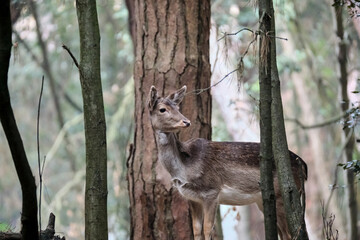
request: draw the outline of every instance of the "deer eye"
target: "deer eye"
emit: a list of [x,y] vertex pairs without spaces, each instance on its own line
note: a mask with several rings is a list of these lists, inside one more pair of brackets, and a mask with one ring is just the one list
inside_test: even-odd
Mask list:
[[166,112],[166,109],[165,108],[161,108],[159,111],[162,113]]

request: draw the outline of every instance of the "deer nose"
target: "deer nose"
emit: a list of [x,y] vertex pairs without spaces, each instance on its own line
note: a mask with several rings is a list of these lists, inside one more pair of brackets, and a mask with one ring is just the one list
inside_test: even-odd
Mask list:
[[187,120],[183,120],[183,123],[187,126],[185,127],[189,127],[191,125],[190,121]]

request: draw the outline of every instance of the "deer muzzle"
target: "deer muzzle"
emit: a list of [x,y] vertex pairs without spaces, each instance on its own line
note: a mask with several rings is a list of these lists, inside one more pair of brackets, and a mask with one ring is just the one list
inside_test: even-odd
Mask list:
[[177,123],[175,127],[178,128],[186,128],[190,126],[191,124],[191,122],[189,120],[185,119],[186,120],[181,120]]
[[183,120],[183,122],[185,125],[185,127],[189,127],[191,124],[192,123],[188,120]]

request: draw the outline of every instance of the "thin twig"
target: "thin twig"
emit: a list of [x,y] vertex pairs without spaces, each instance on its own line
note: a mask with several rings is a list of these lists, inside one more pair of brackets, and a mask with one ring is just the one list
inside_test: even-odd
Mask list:
[[[210,72],[214,72],[217,65],[218,59],[220,48],[218,45],[216,52],[214,63],[212,65],[212,71]],[[218,28],[216,31],[216,35],[218,32]]]
[[224,35],[225,36],[223,36],[216,41],[219,41],[223,39],[228,36],[236,35],[241,32],[247,30],[245,31],[249,31],[253,33],[254,33],[254,30],[244,27],[246,28],[243,28],[234,33],[226,33],[225,31]]
[[356,108],[353,108],[345,112],[340,115],[329,119],[321,123],[319,123],[312,125],[306,125],[301,122],[297,119],[289,118],[285,118],[285,121],[290,121],[295,123],[301,128],[305,130],[306,129],[310,129],[324,127],[331,124],[335,123],[339,121],[343,118],[345,118],[356,110]]
[[73,59],[74,63],[79,70],[80,70],[78,62],[74,55],[73,55],[71,51],[67,46],[63,44],[62,47],[64,49],[68,52],[71,58]]
[[[243,31],[245,31],[245,30],[250,32],[254,34],[259,34],[260,32],[259,28],[257,31],[256,29],[256,31],[246,27],[245,27],[241,29],[236,32],[232,33],[227,33],[225,32],[223,36],[216,41],[219,41],[227,37],[228,36],[233,36],[238,34]],[[288,39],[283,37],[280,37],[272,35],[268,35],[268,37],[270,37],[282,40],[288,41]],[[264,17],[264,12],[262,16],[262,18],[261,16],[259,23],[260,21],[260,25],[261,25],[263,17]]]
[[239,68],[237,68],[233,70],[227,74],[220,80],[214,84],[206,88],[193,90],[193,91],[188,92],[186,95],[191,94],[195,94],[197,95],[210,89],[213,87],[217,86],[219,84],[229,76],[233,73],[239,70],[237,69]]
[[[13,32],[17,40],[20,44],[20,45],[24,47],[30,55],[33,60],[43,69],[48,77],[52,76],[51,75],[51,74],[41,61],[38,58],[34,53],[30,47],[27,43],[27,42],[23,40],[20,36],[18,32],[13,29]],[[76,110],[80,112],[82,112],[82,108],[76,103],[75,102],[66,92],[63,92],[65,100]],[[61,88],[61,86],[56,82],[55,81],[56,87]]]
[[64,123],[64,119],[62,109],[59,98],[59,92],[56,85],[56,80],[51,69],[51,64],[49,60],[49,53],[48,53],[46,40],[43,38],[42,33],[41,22],[39,19],[37,9],[37,3],[34,2],[36,1],[31,0],[27,0],[30,11],[34,19],[35,23],[35,27],[36,33],[38,40],[38,45],[40,48],[42,56],[42,65],[46,71],[51,92],[51,96],[55,107],[55,111],[56,111],[59,128],[61,128]]
[[288,41],[288,38],[281,37],[270,35],[267,36],[271,37],[282,40]]
[[44,76],[42,76],[42,80],[40,93],[38,105],[37,124],[37,143],[38,161],[38,166],[40,187],[39,194],[39,227],[41,232],[41,205],[42,187],[42,175],[43,171],[41,170],[40,151],[39,135],[39,131],[40,115],[41,103],[43,92],[44,80]]
[[259,28],[260,30],[260,26],[261,26],[263,22],[263,18],[264,18],[266,12],[264,10],[259,20]]
[[321,200],[321,205],[323,224],[323,235],[324,239],[329,240],[338,240],[339,238],[339,233],[337,229],[335,229],[335,234],[333,228],[333,227],[335,219],[335,215],[331,213],[327,221],[327,213],[325,212],[324,205],[324,204]]
[[246,49],[241,57],[242,60],[247,54],[251,45],[257,40],[257,36],[260,34],[257,32],[256,32],[254,37],[250,43],[248,44],[247,49]]
[[30,47],[27,43],[27,42],[22,39],[17,31],[13,29],[13,32],[16,38],[16,40],[21,44],[19,45],[25,46],[23,47],[27,50],[31,57],[39,66],[43,67],[43,65],[36,55],[33,52]]
[[334,171],[334,182],[331,188],[331,191],[325,206],[324,212],[325,210],[325,216],[326,216],[328,212],[328,208],[333,195],[334,191],[336,188],[338,177],[338,165],[340,164],[342,155],[346,147],[352,136],[354,132],[354,128],[350,128],[350,130],[341,149],[340,153],[337,159],[336,164]]
[[[214,84],[206,88],[201,89],[197,89],[193,91],[188,92],[186,95],[189,94],[195,94],[197,95],[202,93],[218,85],[219,84],[229,76],[233,73],[238,71],[241,70],[243,65],[242,64],[238,64],[238,67],[225,75],[223,78]],[[240,61],[238,62],[242,63],[243,59],[248,53],[250,46],[257,40],[258,32],[255,32],[255,35],[251,42],[248,45],[246,49],[240,58]]]
[[[197,95],[202,93],[218,85],[219,84],[229,76],[233,73],[239,71],[243,71],[243,60],[244,58],[247,54],[251,45],[257,40],[257,36],[260,34],[260,30],[255,31],[249,28],[247,28],[245,27],[234,33],[225,33],[224,36],[217,40],[218,41],[219,41],[231,35],[236,35],[241,32],[246,30],[254,34],[255,35],[254,37],[248,45],[246,49],[240,58],[240,60],[237,68],[228,73],[220,80],[214,84],[206,88],[201,89],[197,89],[186,94],[195,94]],[[261,25],[263,17],[264,17],[264,12],[260,19],[259,24],[260,22],[259,26]]]

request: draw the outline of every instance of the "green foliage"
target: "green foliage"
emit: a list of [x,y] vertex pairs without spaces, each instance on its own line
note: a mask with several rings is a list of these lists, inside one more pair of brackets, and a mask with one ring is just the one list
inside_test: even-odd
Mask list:
[[11,230],[11,226],[5,223],[1,223],[0,221],[0,232],[9,232]]
[[348,128],[354,128],[360,123],[358,123],[360,116],[360,109],[358,107],[354,106],[352,106],[347,112],[347,113],[349,116],[345,123],[344,121],[343,124],[343,129]]
[[360,6],[360,0],[334,0],[334,3],[331,5],[334,7],[339,7],[344,5],[347,6],[348,14],[349,12],[350,17],[360,17],[359,10],[358,10]]
[[351,170],[353,171],[355,175],[359,175],[360,173],[360,160],[354,159],[356,160],[348,161],[347,163],[343,164],[339,164],[337,165],[341,167],[345,170]]

